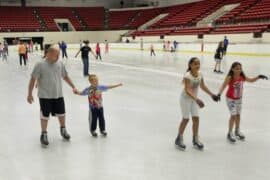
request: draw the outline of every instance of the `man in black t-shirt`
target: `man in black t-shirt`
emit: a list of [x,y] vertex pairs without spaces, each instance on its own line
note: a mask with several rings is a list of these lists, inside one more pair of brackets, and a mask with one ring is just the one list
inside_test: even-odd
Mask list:
[[83,63],[83,74],[85,77],[89,75],[89,53],[90,51],[95,58],[96,58],[96,55],[95,54],[89,46],[89,41],[87,40],[88,41],[84,41],[84,43],[85,45],[81,47],[77,54],[75,56],[76,58],[81,51],[81,56]]

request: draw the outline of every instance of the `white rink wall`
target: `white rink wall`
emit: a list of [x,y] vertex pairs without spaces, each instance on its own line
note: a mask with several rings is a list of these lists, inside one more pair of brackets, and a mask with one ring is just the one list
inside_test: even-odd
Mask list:
[[128,31],[124,30],[118,30],[120,31],[115,30],[117,31],[87,31],[81,32],[77,31],[69,32],[32,32],[12,33],[0,33],[0,40],[2,40],[6,37],[10,37],[14,38],[19,37],[43,37],[44,39],[44,43],[50,44],[55,43],[56,43],[63,40],[64,41],[68,43],[78,43],[83,40],[88,40],[91,42],[103,42],[108,39],[108,42],[116,42],[120,40],[120,36],[126,33]]
[[[129,39],[131,43],[139,43],[142,37],[144,42],[153,43],[161,43],[164,41],[172,41],[176,40],[177,42],[184,43],[201,43],[202,41],[207,44],[208,43],[217,43],[224,38],[225,34],[217,35],[204,35],[204,39],[200,39],[195,35],[173,36],[165,36],[164,40],[163,40],[158,36],[136,37],[133,41],[133,38],[124,36],[129,30],[118,30],[114,31],[91,31],[77,32],[79,31],[71,32],[39,32],[11,33],[0,33],[0,42],[6,37],[10,37],[14,38],[21,37],[44,37],[44,43],[50,44],[55,43],[63,40],[69,44],[73,44],[78,43],[83,40],[88,40],[91,42],[98,42],[102,43],[106,40],[111,43],[116,43],[122,41],[123,43],[127,39]],[[262,38],[253,38],[253,33],[247,34],[231,34],[227,36],[231,43],[236,43],[236,44],[240,43],[247,44],[253,43],[257,44],[264,43],[270,43],[270,33],[264,33]]]
[[245,34],[228,34],[208,35],[204,35],[204,38],[202,39],[198,39],[197,35],[190,35],[170,36],[165,36],[163,40],[161,39],[160,40],[160,36],[151,36],[137,37],[134,39],[131,38],[133,37],[124,37],[123,36],[122,41],[126,41],[124,40],[128,39],[132,42],[140,42],[140,41],[142,38],[144,42],[161,42],[164,40],[167,41],[172,41],[176,40],[176,41],[184,43],[187,42],[200,42],[204,41],[206,43],[216,43],[221,40],[223,40],[224,36],[227,36],[231,43],[270,43],[270,33],[263,33],[263,34],[262,38],[253,38],[253,34],[252,33],[249,33]]
[[[270,56],[269,50],[270,48],[270,44],[261,44],[263,43],[257,44],[237,44],[233,43],[235,44],[230,44],[228,48],[228,52],[229,54],[242,55],[246,55],[265,56]],[[111,43],[109,44],[110,50],[136,51],[140,51],[140,43]],[[200,43],[179,43],[177,51],[180,52],[185,52],[200,53],[202,44]],[[149,51],[150,49],[150,45],[153,44],[156,51],[162,51],[163,49],[163,43],[144,43],[144,51]],[[204,52],[207,53],[214,53],[217,47],[217,43],[205,43],[204,46]],[[79,44],[68,44],[68,50],[73,50],[75,51],[79,50],[80,46]],[[100,46],[103,54],[105,48],[105,44],[101,42]],[[17,52],[17,46],[11,46],[10,48]],[[96,44],[93,43],[89,46],[93,49],[95,49]]]
[[[230,44],[228,47],[228,52],[231,53],[237,53],[256,54],[265,54],[265,55],[269,54],[270,44],[247,44],[249,43],[243,44],[239,44],[233,43],[235,44]],[[201,52],[201,48],[202,44],[200,43],[179,43],[177,51],[184,51]],[[139,50],[140,48],[140,43],[128,43],[130,44],[124,43],[117,43],[109,45],[111,48],[122,49],[126,49]],[[217,47],[217,43],[204,43],[204,52],[215,52],[215,51]],[[162,50],[163,48],[163,43],[144,43],[144,46],[143,44],[145,50],[149,50],[150,49],[150,45],[153,44],[155,49],[158,50]]]

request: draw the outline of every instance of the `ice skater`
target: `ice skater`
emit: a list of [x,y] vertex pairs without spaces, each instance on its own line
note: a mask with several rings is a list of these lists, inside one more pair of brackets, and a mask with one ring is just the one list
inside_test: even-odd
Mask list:
[[64,59],[64,58],[68,59],[67,50],[67,45],[63,40],[62,43],[59,44],[62,54],[62,58]]
[[152,57],[152,55],[156,56],[153,44],[151,44],[150,49],[150,54]]
[[34,44],[32,40],[31,40],[29,44],[29,52],[31,52],[32,53],[34,48]]
[[90,87],[85,88],[83,91],[76,91],[75,93],[79,95],[86,96],[88,96],[89,104],[89,124],[90,132],[93,137],[97,137],[99,135],[96,133],[97,123],[97,119],[99,122],[99,126],[100,132],[103,136],[107,136],[107,134],[105,126],[105,122],[103,105],[102,92],[106,91],[109,89],[111,89],[122,86],[122,84],[112,85],[109,86],[99,85],[98,78],[96,75],[92,74],[90,76],[89,74],[89,79]]
[[200,71],[200,62],[198,58],[194,57],[189,60],[188,67],[186,74],[184,76],[184,81],[183,79],[184,86],[184,90],[183,90],[180,98],[180,102],[182,113],[183,118],[181,122],[179,127],[179,131],[177,137],[175,141],[175,145],[181,149],[183,150],[187,147],[184,143],[183,136],[185,129],[189,121],[189,116],[191,115],[193,123],[193,143],[194,147],[200,150],[202,150],[204,147],[203,143],[199,141],[199,108],[203,108],[204,107],[204,103],[203,102],[198,96],[199,87],[210,96],[211,96],[214,101],[218,101],[219,97],[218,96],[213,94],[208,88],[204,82],[204,80],[201,72]]
[[[242,108],[242,104],[243,86],[244,82],[251,82],[249,83],[255,82],[260,79],[267,79],[269,78],[264,75],[258,75],[257,77],[251,78],[247,77],[243,71],[241,63],[237,62],[234,62],[231,67],[227,76],[219,91],[218,97],[219,96],[220,97],[223,92],[228,85],[226,96],[227,105],[231,116],[229,122],[229,128],[227,136],[228,141],[232,143],[236,142],[235,136],[236,137],[241,140],[245,140],[245,138],[244,134],[240,132],[240,117]],[[235,131],[233,135],[232,131],[235,126]]]
[[173,46],[174,50],[175,53],[178,47],[178,42],[175,40],[173,43],[174,48]]
[[109,44],[107,40],[105,40],[105,54],[109,53]]
[[96,46],[96,57],[97,61],[99,57],[100,60],[102,60],[101,53],[101,49],[99,43],[97,43]]
[[2,61],[7,61],[8,51],[8,49],[4,46],[2,54]]
[[64,64],[59,60],[59,54],[60,52],[58,48],[52,45],[47,51],[46,58],[45,56],[45,61],[41,61],[36,64],[32,72],[30,82],[29,81],[28,94],[27,99],[28,103],[32,104],[34,100],[32,93],[36,82],[38,82],[38,97],[39,97],[41,116],[40,114],[41,132],[40,141],[42,145],[46,146],[50,144],[49,143],[47,134],[47,130],[48,122],[50,115],[58,117],[60,126],[60,133],[64,140],[68,140],[71,138],[69,134],[66,129],[65,104],[62,89],[62,77],[66,81],[68,85],[72,88],[74,93],[78,91],[77,90],[69,77]]
[[87,40],[85,41],[84,42],[84,46],[82,46],[75,56],[76,59],[79,53],[81,53],[81,56],[83,64],[83,73],[84,77],[88,77],[89,73],[89,53],[90,51],[95,58],[96,58],[96,55],[95,54],[89,46],[89,41]]
[[26,65],[26,57],[27,49],[25,45],[21,40],[18,48],[19,58],[20,66],[22,66],[22,62],[23,60],[25,67]]
[[2,57],[3,53],[4,46],[0,41],[0,57]]
[[4,42],[4,48],[6,48],[7,52],[7,57],[9,55],[9,51],[8,47],[9,49],[8,44],[6,40]]
[[220,41],[216,50],[215,57],[214,55],[215,61],[216,63],[214,68],[214,72],[219,73],[223,73],[221,70],[221,62],[223,58],[224,43],[221,41],[221,43]]
[[229,46],[229,41],[226,35],[224,38],[223,44],[224,42],[223,55],[224,56],[225,56],[227,52],[228,44]]
[[144,43],[142,37],[140,40],[140,50],[143,51],[144,49]]

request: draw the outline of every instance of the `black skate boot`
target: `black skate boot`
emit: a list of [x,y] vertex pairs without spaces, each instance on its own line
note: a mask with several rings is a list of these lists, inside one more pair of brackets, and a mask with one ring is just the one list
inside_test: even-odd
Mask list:
[[41,144],[45,146],[49,145],[47,134],[47,132],[42,132],[41,137],[40,135],[40,140]]
[[71,137],[70,136],[67,132],[66,128],[65,127],[61,127],[60,130],[61,136],[66,140],[70,140]]
[[100,132],[105,138],[107,136],[107,132],[104,130],[105,131],[100,131]]
[[240,140],[244,141],[245,139],[245,135],[244,137],[243,133],[241,133],[239,128],[235,130],[235,134],[236,138],[238,138]]
[[186,149],[186,146],[183,141],[183,136],[180,135],[179,134],[175,140],[175,144],[179,149],[184,150]]
[[91,135],[94,137],[98,137],[98,135],[95,131],[91,131]]
[[196,149],[201,150],[205,149],[204,148],[204,146],[200,141],[198,136],[193,136],[193,145]]
[[228,133],[227,138],[230,143],[235,143],[236,141],[236,140],[232,133],[230,133],[232,132]]

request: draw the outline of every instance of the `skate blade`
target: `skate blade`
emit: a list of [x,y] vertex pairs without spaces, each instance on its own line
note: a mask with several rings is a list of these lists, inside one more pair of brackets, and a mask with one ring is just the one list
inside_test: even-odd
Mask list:
[[40,145],[41,147],[45,149],[48,148],[49,145],[41,144]]
[[185,151],[187,149],[182,147],[181,147],[177,145],[175,145],[176,149],[177,149],[181,151]]
[[236,140],[235,142],[231,141],[228,139],[227,138],[227,142],[230,144],[234,144],[232,145],[236,144]]
[[236,137],[237,140],[241,141],[245,141],[245,138]]
[[193,146],[193,148],[199,151],[204,151],[204,147],[201,148],[196,146]]

